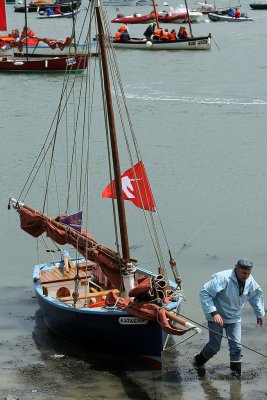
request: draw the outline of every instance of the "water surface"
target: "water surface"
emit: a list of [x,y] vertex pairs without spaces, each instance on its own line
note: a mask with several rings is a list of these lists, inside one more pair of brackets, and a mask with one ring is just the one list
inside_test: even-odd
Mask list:
[[[267,397],[266,370],[266,359],[251,350],[266,354],[266,326],[258,329],[252,309],[245,307],[242,343],[253,350],[244,349],[243,378],[241,382],[228,380],[229,360],[226,340],[221,351],[207,366],[206,376],[199,376],[192,365],[193,355],[202,348],[207,338],[204,319],[197,295],[203,283],[216,271],[232,267],[239,257],[250,257],[256,265],[252,273],[267,294],[266,269],[267,249],[266,245],[267,229],[267,154],[266,108],[267,102],[267,11],[249,11],[249,1],[244,1],[241,9],[255,18],[254,22],[241,24],[211,23],[204,21],[193,26],[195,35],[212,33],[213,39],[211,52],[166,52],[118,51],[118,57],[129,109],[160,214],[174,255],[178,261],[183,279],[183,287],[187,299],[183,311],[184,315],[204,326],[202,333],[179,345],[180,339],[171,340],[166,353],[164,371],[158,372],[115,356],[107,358],[93,351],[94,346],[76,346],[52,335],[45,327],[33,294],[31,280],[33,265],[37,262],[35,241],[19,230],[17,214],[7,211],[8,196],[17,196],[42,144],[58,101],[63,78],[58,75],[1,75],[0,82],[2,103],[1,132],[1,228],[0,236],[2,261],[0,288],[0,400],[10,394],[22,399],[71,399],[160,399],[167,397],[178,399],[263,399]],[[30,13],[27,22],[39,35],[64,38],[69,35],[70,21],[37,20],[35,13]],[[143,258],[143,248],[137,227],[133,225],[130,240],[137,258]],[[23,14],[13,13],[13,5],[7,4],[9,30],[23,25]],[[99,221],[98,228],[104,244],[109,232],[103,229],[101,215],[97,215]],[[130,33],[135,36],[143,33],[146,27],[130,26]],[[112,6],[107,12],[113,18],[117,11]],[[129,212],[135,217],[136,210],[128,207]],[[85,10],[81,9],[79,17],[81,21]],[[123,12],[127,14],[134,10],[127,8]],[[149,12],[150,8],[142,8],[142,12]],[[111,27],[114,33],[117,25]]]

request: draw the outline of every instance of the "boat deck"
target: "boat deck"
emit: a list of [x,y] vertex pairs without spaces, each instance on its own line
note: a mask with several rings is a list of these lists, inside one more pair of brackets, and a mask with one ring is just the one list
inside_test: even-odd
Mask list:
[[[77,269],[73,263],[69,263],[69,269],[67,270],[64,265],[56,267],[40,270],[39,281],[42,287],[43,295],[46,296],[52,297],[65,303],[66,304],[73,304],[73,297],[72,293],[75,292],[75,284]],[[78,299],[76,303],[76,307],[103,307],[106,296],[110,292],[112,292],[118,296],[121,292],[117,289],[111,289],[103,288],[93,281],[94,277],[91,268],[96,263],[90,262],[78,265]]]
[[[52,269],[41,270],[40,273],[40,280],[41,284],[47,284],[65,281],[69,281],[74,279],[76,274],[76,270],[75,266],[71,267],[70,267],[68,271],[63,267],[61,268],[55,267]],[[87,265],[83,264],[82,264],[78,266],[79,277],[81,278],[85,278],[87,277],[91,267],[93,263],[88,263]]]

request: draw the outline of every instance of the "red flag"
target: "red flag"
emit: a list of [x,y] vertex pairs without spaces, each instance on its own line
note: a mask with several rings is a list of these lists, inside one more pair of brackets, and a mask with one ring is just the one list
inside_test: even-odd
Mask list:
[[5,0],[0,0],[0,31],[7,31],[6,14]]
[[[145,169],[142,160],[134,166],[126,171],[121,177],[123,199],[132,201],[137,207],[147,210],[151,211],[156,212],[156,209],[149,183],[147,177]],[[117,198],[116,195],[115,181],[113,180],[111,184],[107,185],[107,187],[103,190],[102,194],[102,198],[112,198],[112,189],[113,187],[114,198]]]

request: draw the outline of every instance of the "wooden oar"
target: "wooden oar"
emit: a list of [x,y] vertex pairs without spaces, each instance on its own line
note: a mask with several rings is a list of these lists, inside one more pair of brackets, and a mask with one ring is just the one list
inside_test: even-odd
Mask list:
[[195,330],[199,333],[201,333],[201,329],[198,327],[192,324],[183,318],[179,316],[178,316],[172,312],[165,310],[166,314],[167,317],[173,321],[174,321],[188,328],[191,328]]

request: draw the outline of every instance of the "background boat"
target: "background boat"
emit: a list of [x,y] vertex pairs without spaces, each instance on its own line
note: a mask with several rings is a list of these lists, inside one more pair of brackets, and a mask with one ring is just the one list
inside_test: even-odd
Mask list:
[[112,23],[129,24],[148,24],[154,21],[155,20],[155,16],[154,12],[152,12],[148,14],[142,15],[139,13],[134,13],[131,15],[126,15],[119,13],[118,12],[117,17],[112,19],[111,21]]
[[219,21],[235,23],[245,22],[249,22],[253,21],[253,18],[241,14],[241,17],[237,18],[224,15],[209,13],[208,16],[211,21],[215,22]]
[[171,42],[171,41],[166,42],[162,41],[151,41],[144,39],[132,38],[130,42],[125,42],[127,43],[121,42],[113,41],[113,47],[117,49],[139,50],[160,51],[164,51],[168,50],[171,51],[188,50],[193,51],[210,50],[211,46],[211,34],[206,36],[192,37],[191,38],[179,40]]
[[39,15],[37,17],[38,19],[57,18],[71,18],[80,11],[78,10],[80,9],[74,9],[76,10],[65,12],[60,13],[62,14],[48,14],[45,10],[43,11],[39,11]]
[[256,3],[252,3],[250,4],[250,8],[254,10],[258,10],[267,9],[267,3],[263,3],[257,2]]
[[[71,72],[77,71],[81,72],[87,68],[88,60],[88,53],[85,51],[80,55],[75,54],[72,56],[65,55],[60,57],[54,55],[47,58],[37,57],[31,57],[29,53],[28,46],[29,40],[33,41],[32,45],[36,48],[41,40],[35,38],[35,34],[28,26],[28,21],[26,8],[24,8],[24,27],[20,35],[17,35],[16,40],[12,37],[10,42],[1,39],[1,45],[2,59],[0,59],[0,72],[22,72],[26,73],[31,72],[64,72],[68,71]],[[56,41],[46,40],[50,47],[54,47],[54,48],[62,46],[62,48],[72,44],[71,39],[67,38],[65,43],[60,43]],[[6,19],[6,15],[2,15],[6,12],[2,2],[1,7],[2,14],[1,13],[0,28],[7,28]],[[16,47],[22,55],[19,57],[15,57],[16,50],[14,51]],[[24,55],[24,45],[26,50]],[[34,52],[35,48],[31,51]],[[11,48],[13,51],[13,55],[11,50]],[[72,22],[74,25],[74,20]]]
[[202,2],[197,1],[194,3],[198,5],[197,6],[195,9],[190,9],[193,11],[198,11],[205,15],[209,13],[219,13],[223,15],[227,14],[227,9],[228,11],[229,7],[223,7],[225,8],[219,7],[217,7],[214,1],[214,4],[209,4],[205,2],[204,3]]
[[59,2],[55,4],[55,2],[43,1],[29,2],[26,6],[26,8],[25,7],[24,0],[15,0],[14,11],[16,12],[20,12],[24,13],[26,9],[28,13],[29,12],[37,12],[44,11],[46,7],[47,8],[56,8],[60,5],[62,12],[70,12],[70,11],[78,9],[80,7],[81,1],[79,0],[72,0],[71,2],[59,1]]
[[136,6],[153,6],[153,1],[151,0],[140,0],[136,1]]
[[135,6],[136,4],[136,0],[103,0],[103,5],[106,6]]
[[38,58],[22,57],[7,56],[0,59],[0,72],[12,72],[27,73],[31,72],[40,73],[57,72],[66,73],[66,71],[71,72],[83,72],[87,67],[88,59],[88,55],[75,55],[77,56],[66,57],[68,56],[43,58],[39,57]]
[[164,23],[176,23],[180,24],[187,23],[188,21],[188,16],[189,14],[190,21],[191,23],[195,23],[199,21],[203,16],[202,12],[188,10],[188,14],[186,8],[181,6],[175,9],[172,6],[169,10],[159,11],[158,14],[158,18],[159,22]]
[[[160,23],[176,23],[180,24],[188,22],[187,12],[185,8],[180,7],[175,10],[171,8],[167,11],[168,10],[161,11],[157,11],[158,19]],[[110,21],[113,23],[128,24],[148,24],[155,20],[155,12],[151,12],[148,14],[133,13],[132,15],[126,15],[118,13],[116,18],[114,18]],[[199,19],[203,17],[202,13],[195,11],[189,11],[189,18],[192,23],[199,21]]]
[[[6,57],[7,56],[23,57],[27,56],[34,57],[63,57],[77,55],[82,55],[87,52],[88,46],[85,42],[81,43],[74,44],[73,42],[65,45],[66,41],[62,40],[63,41],[58,40],[45,38],[39,41],[37,40],[29,40],[27,47],[25,41],[22,47],[14,46],[10,46],[9,41],[7,40],[1,40],[0,36],[0,56]],[[96,47],[94,45],[93,52],[88,56],[97,56],[98,54]],[[55,44],[51,47],[47,42],[51,42]],[[95,45],[97,43],[93,42]]]

